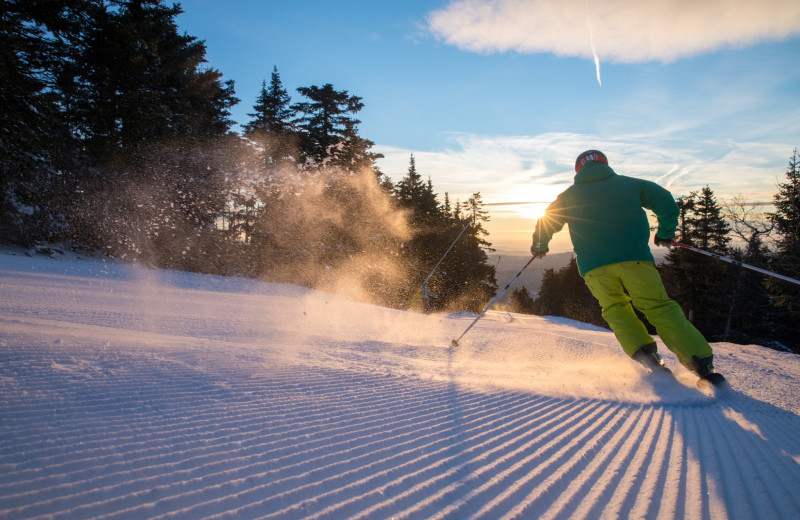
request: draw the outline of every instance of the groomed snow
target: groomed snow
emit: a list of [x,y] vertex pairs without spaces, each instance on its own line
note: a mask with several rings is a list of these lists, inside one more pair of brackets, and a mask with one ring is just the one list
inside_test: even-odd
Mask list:
[[715,398],[698,391],[691,376],[662,345],[660,349],[680,381],[652,382],[622,353],[610,331],[568,320],[489,312],[453,351],[447,347],[472,322],[473,315],[428,315],[386,309],[311,290],[248,280],[157,270],[71,255],[26,257],[20,250],[0,249],[0,517],[12,519],[279,518],[289,519],[480,518],[672,518],[703,519],[800,518],[800,357],[752,345],[714,344],[717,368],[731,380],[735,391]]

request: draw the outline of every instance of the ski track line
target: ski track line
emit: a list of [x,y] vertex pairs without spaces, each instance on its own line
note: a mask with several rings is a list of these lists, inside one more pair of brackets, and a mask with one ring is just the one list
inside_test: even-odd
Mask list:
[[[384,486],[380,491],[380,502],[359,510],[353,508],[355,502],[363,500],[363,496],[346,504],[350,510],[348,518],[359,518],[373,516],[379,511],[390,509],[383,514],[395,516],[393,512],[402,503],[412,504],[421,499],[431,502],[444,491],[460,487],[463,483],[461,474],[470,474],[469,468],[482,468],[492,456],[507,453],[527,437],[520,433],[530,430],[532,418],[548,416],[564,406],[554,402],[547,402],[527,410],[525,415],[501,418],[504,424],[502,428],[471,437],[465,435],[472,430],[461,432],[460,439],[462,448],[458,454],[428,465],[415,473],[405,474]],[[342,504],[338,504],[308,518],[340,518]],[[433,489],[443,489],[439,494],[424,496]],[[451,467],[444,470],[440,467],[446,464]],[[384,499],[385,494],[391,496],[389,500]],[[492,435],[491,439],[484,440],[488,435]]]
[[[293,490],[290,494],[284,493],[279,495],[248,506],[247,510],[262,509],[270,502],[279,499],[284,503],[290,504],[286,508],[265,517],[288,515],[296,516],[303,509],[305,502],[312,502],[316,505],[324,504],[326,497],[337,495],[348,489],[361,485],[374,477],[364,478],[353,483],[353,479],[357,477],[356,473],[352,471],[344,474],[340,474],[322,481]],[[429,459],[452,449],[452,441],[458,441],[458,433],[445,437],[441,436],[450,432],[450,428],[441,429],[446,425],[440,425],[438,433],[434,431],[430,435],[421,437],[416,440],[400,444],[410,449],[394,454],[391,449],[387,450],[387,457],[380,461],[392,472],[406,468],[413,468],[422,458]],[[321,495],[311,494],[310,498],[304,500],[296,495],[298,491],[302,492],[313,486],[325,485],[329,488],[337,485],[338,481],[344,482],[343,487],[335,488],[334,492],[325,493]],[[472,428],[478,430],[486,430],[485,417],[474,421],[476,425]],[[411,455],[422,450],[425,454],[419,459],[410,459]],[[419,446],[419,441],[428,439],[433,438],[433,442]],[[265,516],[258,514],[259,519]],[[241,515],[245,511],[237,511]],[[397,462],[409,459],[405,462]]]
[[[797,466],[791,467],[775,467],[776,453],[767,453],[764,439],[756,433],[740,428],[725,428],[729,420],[725,416],[725,408],[707,416],[715,438],[724,440],[729,452],[737,455],[730,458],[734,466],[721,475],[727,479],[725,489],[739,488],[739,492],[748,497],[748,505],[736,510],[737,515],[749,509],[754,516],[760,516],[772,518],[786,518],[800,511],[798,504],[797,489],[786,488],[785,477],[793,474],[796,481],[800,480],[800,470]],[[757,511],[752,509],[754,503],[760,505]],[[782,504],[786,504],[786,509],[782,509]]]
[[683,483],[683,489],[685,493],[685,518],[711,518],[709,503],[712,499],[705,476],[706,469],[705,458],[700,456],[697,452],[701,442],[702,437],[699,433],[698,421],[693,420],[697,414],[692,414],[689,408],[680,409],[680,424],[682,425],[683,451],[681,455],[686,477]]
[[[366,446],[368,453],[362,454],[350,451],[345,452],[343,457],[339,464],[346,462],[349,466],[366,461],[365,465],[349,470],[345,467],[343,473],[335,466],[326,466],[320,467],[316,464],[314,470],[295,477],[296,479],[314,477],[315,473],[319,473],[322,480],[294,487],[290,492],[278,493],[277,498],[284,502],[293,503],[292,495],[307,492],[309,488],[324,488],[328,485],[335,485],[338,480],[350,482],[366,469],[375,470],[376,463],[369,461],[379,454],[386,454],[388,458],[379,460],[389,469],[395,465],[388,463],[389,458],[402,456],[404,452],[395,455],[391,452],[399,446],[406,446],[414,442],[410,432],[404,431],[403,433],[392,437],[393,444],[381,446]],[[200,503],[197,507],[219,508],[219,504],[214,502]],[[434,431],[437,429],[430,426],[421,429],[418,423],[416,431]],[[320,491],[315,491],[311,494],[316,502],[323,496],[316,494]],[[257,491],[260,492],[273,485],[275,482],[259,487]],[[405,438],[410,437],[398,444],[396,440]],[[256,489],[251,489],[247,492],[253,494]],[[335,473],[335,476],[325,477],[325,475]],[[244,497],[237,496],[238,500]],[[208,514],[211,511],[203,511]],[[437,442],[441,442],[440,438]]]
[[620,468],[621,479],[614,489],[614,493],[606,500],[599,501],[606,504],[599,518],[638,518],[636,511],[637,499],[650,499],[650,493],[642,494],[642,483],[648,472],[647,468],[658,468],[648,463],[653,454],[653,447],[658,436],[658,432],[654,425],[654,410],[649,407],[647,409],[641,408],[639,412],[639,423],[635,431],[642,440],[638,443],[629,443],[628,461]]
[[[146,445],[152,443],[149,441],[156,440],[151,438],[147,441],[141,441],[141,444]],[[198,429],[203,430],[206,426],[202,424],[193,429]],[[324,418],[319,420],[322,424],[323,423],[327,420]],[[25,447],[21,443],[16,446],[20,447]],[[84,441],[81,445],[85,445],[88,444]],[[184,407],[183,411],[185,412],[186,409]],[[328,426],[331,422],[327,422]]]
[[[553,437],[553,439],[541,454],[535,453],[519,461],[515,466],[512,476],[505,489],[490,500],[481,508],[475,512],[476,517],[493,518],[512,518],[521,517],[522,510],[528,510],[525,515],[537,513],[537,508],[532,505],[536,502],[551,504],[557,500],[557,492],[550,496],[551,487],[559,482],[571,465],[581,462],[590,440],[614,413],[612,406],[608,403],[603,403],[598,406],[593,406],[589,413],[578,422],[571,424],[570,428]],[[537,459],[546,454],[547,458],[541,461]],[[544,510],[548,507],[544,504],[540,510]],[[584,443],[583,448],[578,448]]]
[[628,461],[631,453],[626,444],[630,438],[641,434],[642,411],[635,413],[622,413],[624,424],[619,426],[608,443],[604,443],[601,452],[589,465],[583,475],[578,475],[571,483],[568,490],[562,495],[559,506],[550,509],[541,515],[541,519],[558,518],[591,518],[588,514],[594,504],[605,503],[613,493],[618,484],[616,480],[609,479],[606,484],[598,484],[598,479],[604,472],[619,476],[623,474],[625,468],[624,463]]
[[[411,476],[418,478],[424,474],[431,473],[435,476],[429,477],[437,481],[451,477],[455,470],[440,469],[444,464],[454,460],[456,456],[452,456],[439,459],[435,459],[421,470],[414,473],[404,475],[402,480],[406,480]],[[433,455],[452,453],[453,449],[453,444],[447,443],[435,453],[426,452],[423,458],[427,460]],[[445,441],[458,440],[459,437],[464,438],[465,433],[460,432],[456,432],[455,436],[444,439]],[[481,433],[479,437],[493,437],[497,431],[493,429],[492,431]],[[393,485],[402,486],[402,483],[395,481],[390,484]],[[392,504],[396,505],[397,498],[393,498]],[[293,507],[288,510],[296,511],[297,507]],[[477,428],[473,428],[468,431],[477,430]],[[456,455],[463,457],[464,453]],[[418,460],[415,465],[420,465]],[[329,511],[323,511],[326,515]],[[407,485],[402,487],[408,488]],[[389,490],[389,487],[384,488]]]
[[[238,440],[235,444],[237,445],[237,449],[232,450],[228,452],[221,451],[222,445],[219,445],[215,451],[216,458],[218,457],[220,458],[224,457],[228,460],[231,460],[226,456],[229,454],[235,454],[238,452],[247,451],[247,445],[242,440]],[[256,445],[255,447],[260,454],[267,445]],[[209,465],[205,465],[204,468],[208,471],[213,470]],[[194,457],[192,462],[198,463],[199,457]],[[178,474],[181,470],[176,470]],[[240,461],[243,457],[239,457]]]
[[[599,485],[590,485],[586,495],[574,506],[579,513],[573,513],[579,518],[578,514],[588,518],[599,517],[597,512],[591,513],[595,508],[604,506],[612,500],[617,489],[625,474],[626,469],[633,456],[633,450],[625,438],[619,438],[620,442],[614,449],[613,457],[606,465],[603,470],[606,475],[605,479],[601,480]],[[635,411],[625,410],[628,416],[625,420],[629,422],[626,428],[626,433],[637,439],[642,433],[641,425],[642,417],[641,409]]]
[[[425,381],[354,370],[285,364],[259,369],[270,355],[245,348],[235,357],[229,345],[216,354],[206,345],[196,351],[58,345],[0,348],[0,518],[166,519],[171,518],[375,519],[392,517],[417,519],[508,518],[754,518],[795,518],[800,470],[786,449],[796,456],[799,441],[788,440],[775,449],[767,440],[786,435],[776,415],[748,425],[751,403],[741,396],[689,404],[642,404],[537,395],[512,390],[484,393],[461,388],[447,381]],[[366,343],[345,348],[355,355],[376,356],[387,345]]]
[[[709,418],[706,413],[697,417],[697,426],[700,433],[700,445],[695,456],[709,466],[705,476],[712,497],[711,506],[715,507],[710,511],[713,518],[730,517],[732,512],[742,511],[750,512],[750,508],[744,499],[746,493],[744,489],[739,486],[732,490],[725,486],[731,479],[723,480],[731,474],[733,463],[730,456],[723,458],[719,457],[731,453],[727,450],[723,451],[724,439],[714,437],[709,424]],[[745,513],[744,517],[752,518],[752,514]],[[745,507],[744,511],[738,508]]]
[[[779,484],[772,481],[771,475],[763,470],[767,468],[754,467],[751,463],[748,451],[744,449],[735,431],[725,428],[721,423],[727,421],[719,412],[715,414],[707,414],[705,418],[710,435],[729,453],[736,453],[737,456],[725,459],[720,478],[724,480],[723,487],[727,495],[726,503],[731,504],[731,510],[742,516],[751,516],[762,515],[768,518],[776,518],[780,517],[768,489],[764,488],[765,484],[769,486]],[[758,504],[759,511],[752,510],[752,504]],[[737,495],[735,500],[731,495]],[[743,480],[745,475],[748,481]]]
[[398,486],[398,494],[366,510],[359,518],[368,513],[374,515],[376,511],[390,509],[385,514],[395,514],[400,503],[415,504],[428,493],[437,489],[441,490],[426,498],[429,502],[448,491],[463,485],[463,475],[470,467],[473,471],[466,473],[471,479],[489,467],[501,467],[519,451],[519,446],[530,441],[542,426],[535,426],[537,420],[543,420],[545,424],[550,424],[562,417],[570,410],[570,403],[555,401],[546,401],[540,406],[536,406],[526,415],[519,417],[517,421],[508,422],[498,430],[493,438],[485,440],[481,437],[464,437],[461,443],[462,447],[458,458],[453,458],[454,464],[446,474],[436,473],[425,481],[421,481],[411,486]]
[[[797,456],[800,451],[800,431],[794,432],[788,431],[777,424],[777,417],[783,417],[787,412],[780,410],[775,414],[760,418],[759,426],[734,430],[741,444],[741,450],[746,452],[753,467],[761,471],[767,467],[771,470],[775,480],[774,485],[767,485],[766,488],[774,498],[779,495],[789,499],[794,506],[794,511],[800,511],[800,495],[790,483],[800,482],[800,465]],[[773,438],[792,441],[789,451],[795,455],[794,461],[785,451],[775,449],[767,440]],[[734,396],[730,402],[726,401],[723,412],[726,416],[732,414],[740,416],[739,412],[734,409],[740,400]],[[721,421],[720,428],[725,424]],[[746,405],[740,408],[748,408]]]
[[[470,500],[462,500],[462,504],[472,501],[480,503],[485,502],[487,494],[491,500],[492,490],[509,483],[514,477],[523,474],[521,467],[534,458],[541,457],[543,452],[551,452],[558,449],[566,435],[569,423],[582,420],[596,408],[591,403],[579,402],[572,404],[567,403],[567,407],[556,416],[539,425],[532,425],[530,434],[520,438],[524,443],[497,461],[479,468],[470,475],[466,482],[472,485],[473,489],[468,495]],[[396,514],[401,517],[425,518],[436,515],[442,506],[436,503],[424,504],[414,501],[416,506]],[[441,514],[448,513],[450,508],[446,507],[447,502],[445,493],[454,493],[455,489],[451,487],[434,494],[433,498],[438,498],[440,502],[444,502],[445,510]],[[556,433],[557,439],[549,440],[549,435]],[[531,451],[533,455],[525,455]],[[464,490],[458,490],[461,494]]]

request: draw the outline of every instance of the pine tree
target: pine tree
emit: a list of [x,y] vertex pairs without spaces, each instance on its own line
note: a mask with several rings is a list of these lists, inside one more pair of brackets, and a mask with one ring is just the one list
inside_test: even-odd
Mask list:
[[[68,82],[64,72],[64,115],[78,141],[83,165],[63,172],[64,207],[52,206],[51,214],[66,215],[70,238],[91,246],[107,248],[115,254],[145,254],[140,237],[150,237],[148,258],[183,262],[185,249],[175,252],[179,242],[165,239],[183,232],[196,236],[211,225],[210,207],[220,215],[223,211],[221,176],[212,157],[218,150],[200,151],[197,146],[204,142],[215,148],[210,139],[226,139],[232,123],[229,110],[236,102],[232,81],[222,82],[220,72],[202,66],[205,61],[205,45],[194,37],[179,33],[175,19],[182,11],[178,5],[164,6],[162,0],[124,0],[91,11],[80,44],[75,53],[75,67]],[[135,231],[138,238],[111,245],[107,242]],[[170,209],[148,207],[165,203]]]
[[474,193],[470,199],[466,218],[457,218],[449,217],[440,209],[440,214],[444,224],[437,240],[438,248],[442,250],[455,241],[459,234],[463,233],[441,265],[443,276],[432,285],[443,301],[442,308],[462,309],[477,312],[493,297],[497,290],[495,267],[489,264],[487,250],[492,252],[491,245],[486,239],[488,232],[483,228],[482,223],[488,221],[490,217],[484,209],[480,193]]
[[336,91],[330,83],[321,86],[301,87],[296,90],[309,100],[291,105],[292,110],[300,116],[293,122],[303,133],[303,154],[304,158],[319,166],[332,159],[340,152],[344,139],[360,121],[351,117],[364,107],[360,97],[349,95],[347,91]]
[[800,165],[798,165],[798,153],[796,148],[789,162],[786,172],[786,182],[778,184],[779,191],[774,198],[775,212],[770,215],[771,220],[775,223],[777,232],[779,236],[777,243],[779,253],[782,255],[784,261],[796,266],[800,264]]
[[422,197],[423,184],[421,175],[417,172],[415,156],[411,153],[409,161],[409,167],[405,177],[398,181],[395,191],[397,199],[402,206],[407,207],[413,207]]
[[374,145],[373,141],[361,137],[358,133],[356,120],[345,123],[345,130],[343,139],[332,159],[332,164],[350,172],[357,172],[365,169],[373,172],[380,181],[381,173],[375,164],[377,160],[384,157],[382,154],[372,152],[371,149]]
[[62,94],[64,71],[72,68],[74,49],[80,45],[88,14],[96,2],[89,0],[62,0],[58,2],[32,2],[28,0],[4,0],[0,13],[0,138],[0,239],[27,245],[51,238],[54,225],[60,226],[63,222],[60,217],[47,211],[51,198],[60,196],[61,184],[75,157],[72,137],[64,123],[62,111],[66,104]]
[[221,82],[221,72],[201,66],[205,61],[205,45],[193,36],[179,34],[175,18],[183,12],[179,5],[165,6],[162,0],[123,0],[116,8],[97,11],[86,35],[86,43],[78,59],[81,66],[76,72],[68,113],[75,133],[81,136],[92,157],[101,161],[120,151],[127,151],[154,140],[191,137],[199,138],[223,135],[231,128],[230,108],[239,101],[234,96],[234,81]]
[[560,316],[600,326],[608,326],[602,317],[600,307],[579,273],[576,259],[573,257],[568,265],[557,271],[553,269],[546,269],[542,281],[540,290],[534,304],[535,314]]
[[480,193],[476,191],[468,200],[465,208],[469,219],[472,221],[472,232],[480,245],[492,251],[491,244],[483,239],[488,233],[483,226],[483,222],[488,222],[490,219],[489,213],[483,209],[483,201]]
[[[777,235],[777,255],[773,267],[776,271],[792,275],[800,272],[800,167],[798,163],[798,153],[796,148],[790,159],[785,175],[786,181],[778,185],[779,191],[774,197],[775,212],[770,215],[770,220],[774,222]],[[783,342],[793,347],[796,351],[800,351],[800,341],[797,337],[797,332],[800,328],[800,289],[796,285],[769,278],[767,283],[776,309],[780,314],[774,322],[777,337]]]
[[527,288],[523,285],[520,289],[516,289],[512,292],[508,306],[510,312],[529,314],[535,314],[535,302]]
[[[481,224],[490,218],[485,210],[479,193],[473,194],[471,199],[470,214],[466,219],[451,210],[449,196],[445,195],[445,205],[439,205],[431,178],[426,183],[417,169],[415,157],[410,155],[408,172],[396,185],[393,191],[398,205],[408,210],[408,222],[414,236],[401,249],[410,276],[409,297],[413,299],[417,295],[423,280],[428,279],[425,289],[425,309],[434,311],[448,308],[477,311],[488,301],[497,289],[494,268],[488,264],[488,257],[483,249],[492,246],[484,238],[487,234]],[[437,271],[433,270],[438,263]]]
[[[662,271],[669,294],[680,303],[689,319],[707,336],[718,337],[724,333],[726,317],[730,306],[731,282],[728,265],[706,256],[682,249],[676,247],[667,256]],[[679,198],[678,203],[681,213],[679,218],[678,241],[715,253],[728,254],[729,234],[730,227],[723,217],[722,210],[709,186],[705,186],[700,192],[693,192],[686,198]]]
[[723,217],[722,209],[709,186],[705,186],[698,194],[694,194],[691,210],[685,218],[685,223],[687,235],[681,238],[693,245],[702,249],[725,254],[730,240],[729,233],[730,227]]
[[253,108],[255,112],[247,114],[253,119],[243,127],[246,136],[256,132],[284,134],[293,130],[292,119],[295,113],[289,108],[291,99],[287,91],[283,86],[276,66],[274,66],[269,87],[267,88],[266,81],[262,82],[262,88]]
[[443,215],[430,179],[427,183],[422,181],[422,176],[417,172],[415,158],[412,153],[409,160],[409,166],[406,176],[397,183],[394,191],[398,202],[401,207],[410,210],[409,223],[419,232],[428,233],[442,224]]
[[299,154],[297,145],[298,137],[293,121],[295,114],[290,107],[290,97],[283,85],[276,67],[274,65],[269,86],[264,81],[259,95],[253,108],[255,112],[247,114],[254,119],[244,125],[244,133],[248,140],[257,143],[258,154],[261,164],[260,168],[267,177],[287,165],[293,165],[296,161]]

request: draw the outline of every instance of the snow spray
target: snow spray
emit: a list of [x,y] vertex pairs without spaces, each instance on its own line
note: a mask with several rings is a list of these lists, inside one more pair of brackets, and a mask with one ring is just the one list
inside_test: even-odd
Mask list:
[[527,262],[514,276],[489,304],[488,304],[468,327],[457,339],[452,340],[451,345],[454,349],[459,346],[459,342],[473,327],[505,292],[532,262],[535,259],[539,256],[539,252],[533,254],[531,258]]

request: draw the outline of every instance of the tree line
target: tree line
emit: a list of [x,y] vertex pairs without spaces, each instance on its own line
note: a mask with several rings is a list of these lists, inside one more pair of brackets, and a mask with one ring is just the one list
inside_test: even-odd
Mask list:
[[[3,241],[30,247],[40,243],[71,243],[73,248],[161,267],[227,275],[239,275],[354,293],[386,305],[430,309],[478,309],[496,289],[493,268],[488,265],[486,232],[481,223],[489,220],[478,192],[464,202],[438,201],[431,181],[424,182],[411,156],[407,175],[395,184],[377,168],[372,142],[360,135],[358,115],[364,100],[328,84],[296,88],[299,99],[293,102],[275,66],[264,83],[242,132],[234,132],[229,110],[237,103],[234,81],[223,81],[221,71],[206,66],[204,42],[178,31],[175,19],[183,10],[158,0],[4,0],[0,20],[0,103],[0,231]],[[469,229],[433,274],[433,268],[459,231]]]
[[[687,316],[709,340],[755,343],[800,353],[800,286],[681,248],[672,248],[659,268],[668,292],[682,307]],[[765,212],[738,196],[724,205],[719,202],[710,186],[677,198],[680,213],[676,241],[790,277],[800,277],[800,173],[797,150],[794,150],[785,173],[785,181],[779,183],[773,202],[774,211]],[[583,282],[574,259],[569,265],[557,271],[552,269],[545,272],[541,288],[535,300],[525,289],[519,289],[512,294],[511,307],[516,311],[544,315],[556,315],[604,326],[599,306]]]

